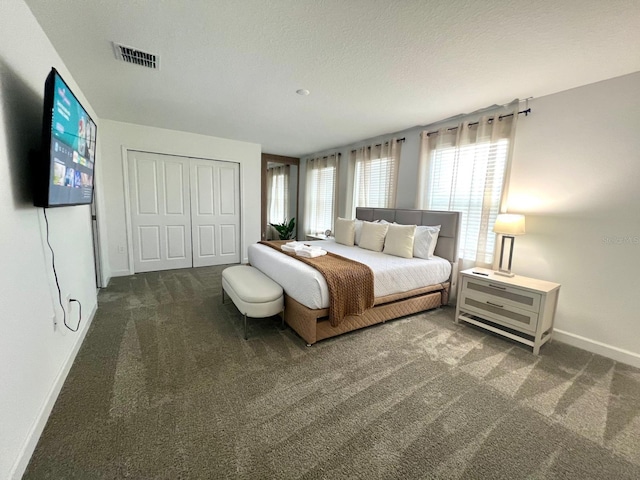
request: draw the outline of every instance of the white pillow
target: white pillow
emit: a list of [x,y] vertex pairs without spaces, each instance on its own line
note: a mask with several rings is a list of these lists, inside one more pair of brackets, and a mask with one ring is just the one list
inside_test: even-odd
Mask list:
[[362,231],[362,226],[364,222],[362,220],[356,219],[355,222],[355,245],[359,245],[361,237]]
[[438,237],[441,226],[417,226],[415,233],[413,256],[426,259],[430,259],[434,258],[434,251],[436,247]]
[[383,253],[397,256],[405,258],[413,258],[414,242],[414,238],[416,230],[416,225],[408,225],[390,224],[386,235]]
[[386,234],[389,227],[389,224],[383,224],[364,221],[363,224],[359,246],[362,248],[380,252],[382,251]]
[[349,246],[353,246],[355,237],[355,221],[338,217],[335,222],[335,242],[342,244]]

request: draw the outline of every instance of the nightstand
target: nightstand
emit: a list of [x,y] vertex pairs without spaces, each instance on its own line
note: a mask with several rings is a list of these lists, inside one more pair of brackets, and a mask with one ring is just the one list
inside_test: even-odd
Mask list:
[[473,268],[460,272],[460,277],[455,322],[463,321],[531,346],[534,354],[538,355],[541,345],[551,339],[560,286],[556,283],[520,276],[508,277],[496,275],[492,269]]

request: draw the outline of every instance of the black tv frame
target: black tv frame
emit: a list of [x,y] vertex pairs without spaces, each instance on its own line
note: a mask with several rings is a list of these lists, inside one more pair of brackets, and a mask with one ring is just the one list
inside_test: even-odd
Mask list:
[[[95,175],[95,163],[97,155],[96,147],[97,139],[97,124],[93,119],[57,70],[53,66],[45,81],[43,109],[42,138],[41,152],[33,162],[33,183],[34,189],[33,193],[34,203],[36,207],[50,208],[83,205],[90,205],[93,201],[96,180]],[[95,126],[94,153],[94,164],[91,187],[91,195],[87,201],[58,203],[50,204],[50,191],[53,182],[52,173],[52,165],[54,161],[51,154],[51,150],[53,131],[53,121],[56,75],[82,109],[91,123]]]

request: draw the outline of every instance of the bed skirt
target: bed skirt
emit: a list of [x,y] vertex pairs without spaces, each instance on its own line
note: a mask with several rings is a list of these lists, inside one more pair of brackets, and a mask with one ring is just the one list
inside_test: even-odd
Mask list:
[[285,294],[285,322],[295,331],[310,345],[318,341],[389,320],[402,317],[423,311],[439,307],[448,303],[450,283],[444,283],[425,287],[400,294],[390,295],[377,299],[373,308],[369,309],[362,315],[345,317],[341,323],[333,328],[328,319],[329,309],[310,309]]

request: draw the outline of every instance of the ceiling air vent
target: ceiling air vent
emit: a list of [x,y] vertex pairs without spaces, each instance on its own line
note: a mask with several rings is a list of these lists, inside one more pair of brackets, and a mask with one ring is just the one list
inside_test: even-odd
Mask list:
[[113,45],[116,58],[125,62],[153,69],[159,69],[159,56],[130,47],[113,42]]

